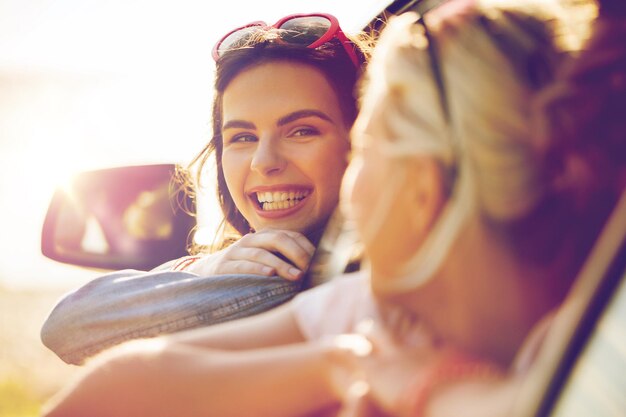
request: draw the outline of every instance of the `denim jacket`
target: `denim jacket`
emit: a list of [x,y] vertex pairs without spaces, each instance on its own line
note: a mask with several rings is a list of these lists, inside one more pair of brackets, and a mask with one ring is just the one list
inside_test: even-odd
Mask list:
[[270,309],[289,300],[301,290],[301,283],[289,281],[281,278],[252,275],[224,275],[203,277],[187,272],[160,269],[148,272],[133,270],[125,270],[107,274],[64,296],[50,313],[41,330],[42,342],[68,364],[82,364],[85,359],[107,348],[131,339],[150,337],[213,324],[253,315]]

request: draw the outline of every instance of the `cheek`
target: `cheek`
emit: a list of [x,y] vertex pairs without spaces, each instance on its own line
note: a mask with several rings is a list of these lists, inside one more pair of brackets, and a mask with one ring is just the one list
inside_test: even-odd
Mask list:
[[339,198],[339,192],[342,180],[347,164],[348,144],[339,146],[338,145],[328,148],[323,148],[314,153],[315,157],[307,161],[309,175],[313,180],[322,200],[320,203],[323,206],[330,206],[334,207],[337,203]]
[[345,158],[338,159],[330,163],[323,166],[322,176],[322,180],[324,187],[325,194],[333,196],[335,204],[338,200],[342,181],[347,165]]
[[235,155],[229,152],[224,152],[222,156],[222,168],[229,193],[236,203],[240,201],[244,198],[243,194],[245,177],[246,171],[244,162],[241,157]]
[[363,217],[362,212],[367,198],[368,189],[365,185],[367,182],[367,174],[363,169],[363,160],[361,156],[356,156],[351,161],[346,171],[342,186],[342,199],[344,206],[349,212],[344,214],[360,223],[361,218]]
[[367,251],[369,246],[376,246],[381,237],[381,233],[386,229],[386,223],[391,220],[390,211],[393,207],[396,190],[389,189],[392,185],[388,181],[393,173],[391,165],[384,158],[380,158],[375,155],[361,156],[355,158],[349,166],[344,183],[344,201],[348,202],[346,217],[353,220]]

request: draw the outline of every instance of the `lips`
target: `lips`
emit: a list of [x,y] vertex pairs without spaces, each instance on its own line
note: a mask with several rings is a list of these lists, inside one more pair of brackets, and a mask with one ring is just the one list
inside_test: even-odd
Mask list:
[[281,216],[290,214],[300,209],[303,204],[312,191],[311,189],[307,188],[288,186],[283,187],[260,188],[248,193],[249,198],[256,203],[257,211],[260,215],[273,217],[277,215]]
[[264,211],[288,209],[294,207],[302,202],[310,193],[308,190],[282,190],[280,191],[273,191],[257,192],[256,197],[260,207]]

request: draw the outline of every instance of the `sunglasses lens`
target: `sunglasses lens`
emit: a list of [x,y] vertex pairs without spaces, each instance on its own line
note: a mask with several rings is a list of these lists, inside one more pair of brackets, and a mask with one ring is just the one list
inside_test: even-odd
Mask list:
[[220,43],[217,52],[220,57],[226,51],[240,48],[245,47],[258,32],[259,30],[259,26],[248,26],[235,31],[226,36]]
[[309,46],[326,34],[331,27],[331,23],[327,18],[319,16],[309,16],[307,17],[293,18],[283,23],[280,28],[283,32],[280,36],[283,41],[288,43]]

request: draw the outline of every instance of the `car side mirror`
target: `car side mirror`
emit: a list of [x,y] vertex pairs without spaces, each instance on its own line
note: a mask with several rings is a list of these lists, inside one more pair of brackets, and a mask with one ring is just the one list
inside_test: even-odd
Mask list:
[[177,168],[172,164],[129,166],[84,172],[77,175],[69,185],[57,188],[50,203],[42,231],[42,251],[45,256],[57,261],[82,266],[106,269],[131,269],[148,270],[168,261],[186,255],[186,249],[195,221],[191,199],[185,194],[175,174]]

